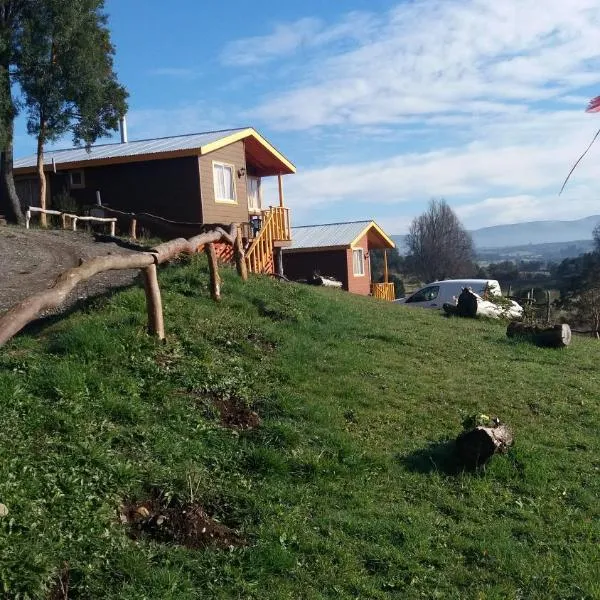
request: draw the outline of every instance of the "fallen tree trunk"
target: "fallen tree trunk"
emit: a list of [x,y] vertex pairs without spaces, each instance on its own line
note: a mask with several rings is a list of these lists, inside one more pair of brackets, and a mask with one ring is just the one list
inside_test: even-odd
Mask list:
[[571,328],[566,324],[558,325],[547,327],[541,327],[520,322],[514,321],[509,324],[506,333],[509,338],[513,338],[518,337],[526,339],[539,346],[546,347],[561,348],[570,345],[572,337]]
[[477,467],[484,464],[496,453],[501,453],[506,452],[513,442],[513,436],[511,430],[506,426],[501,424],[495,427],[487,427],[479,426],[470,431],[464,432],[456,439],[456,448],[459,458],[464,465],[471,468]]

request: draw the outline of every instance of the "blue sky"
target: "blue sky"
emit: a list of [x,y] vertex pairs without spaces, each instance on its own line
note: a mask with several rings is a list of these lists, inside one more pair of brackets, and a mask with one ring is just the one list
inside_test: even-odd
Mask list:
[[[600,126],[600,116],[583,113],[588,98],[600,94],[600,0],[424,0],[405,2],[386,0],[351,0],[286,2],[234,0],[220,4],[194,0],[107,0],[119,76],[130,92],[129,135],[132,140],[252,124],[297,165],[299,174],[285,178],[286,194],[296,224],[374,218],[392,233],[404,233],[411,219],[422,211],[430,198],[446,198],[469,228],[537,219],[571,219],[600,213],[600,144],[591,151],[561,198],[556,194],[571,165]],[[35,152],[35,143],[17,123],[16,157]],[[276,199],[273,186],[265,191]]]

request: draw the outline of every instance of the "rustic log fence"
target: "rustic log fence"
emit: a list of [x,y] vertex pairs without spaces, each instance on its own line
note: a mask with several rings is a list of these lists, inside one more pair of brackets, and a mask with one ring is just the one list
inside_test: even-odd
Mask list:
[[63,229],[67,229],[67,220],[70,220],[70,227],[73,231],[77,231],[77,226],[78,222],[85,222],[108,223],[110,228],[110,235],[114,237],[116,232],[116,218],[111,218],[77,215],[65,212],[30,206],[26,212],[25,219],[25,223],[26,229],[29,229],[31,220],[33,214],[38,213],[41,215],[51,215],[60,216],[61,220],[61,225]]
[[204,248],[209,261],[211,297],[216,301],[220,301],[220,280],[214,243],[226,243],[233,247],[237,271],[244,280],[248,278],[244,254],[238,239],[240,235],[239,224],[204,226],[204,231],[190,239],[178,238],[159,245],[149,251],[126,255],[111,255],[94,258],[64,272],[49,289],[33,294],[0,316],[0,347],[4,344],[31,322],[42,315],[44,311],[59,307],[79,283],[86,281],[98,274],[112,270],[141,269],[143,275],[148,317],[148,333],[162,340],[165,336],[161,294],[157,276],[157,265],[165,263],[184,253],[193,254]]

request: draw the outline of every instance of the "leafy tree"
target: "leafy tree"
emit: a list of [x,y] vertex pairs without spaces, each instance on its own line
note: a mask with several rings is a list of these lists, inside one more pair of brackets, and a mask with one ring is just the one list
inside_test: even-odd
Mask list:
[[593,233],[594,249],[596,253],[600,253],[600,223],[599,223],[593,228]]
[[12,86],[12,71],[15,65],[17,51],[20,44],[20,34],[25,11],[29,8],[30,0],[0,0],[0,141],[2,181],[2,189],[0,195],[7,199],[7,207],[11,214],[7,215],[13,220],[20,223],[24,222],[23,216],[13,177],[13,150],[14,120],[18,113],[20,103],[13,97]]
[[412,271],[426,281],[440,280],[446,278],[471,276],[475,270],[473,262],[474,251],[472,238],[462,225],[455,213],[444,200],[432,200],[426,212],[412,221],[406,243],[409,250],[407,261]]
[[[40,183],[40,207],[46,207],[46,180],[44,172],[44,144],[57,140],[70,130],[75,144],[84,143],[88,146],[118,127],[119,119],[125,114],[127,93],[118,82],[113,66],[114,48],[111,44],[104,7],[104,0],[32,0],[25,12],[18,56],[17,80],[20,86],[27,115],[27,127],[29,134],[37,136],[37,167]],[[45,224],[44,214],[41,223]]]

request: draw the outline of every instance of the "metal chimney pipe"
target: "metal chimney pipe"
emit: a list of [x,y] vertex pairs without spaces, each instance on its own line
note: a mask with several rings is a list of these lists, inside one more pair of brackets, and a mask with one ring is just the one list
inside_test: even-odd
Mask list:
[[119,123],[121,136],[121,143],[125,144],[128,143],[127,122],[126,117],[124,116],[120,119]]

